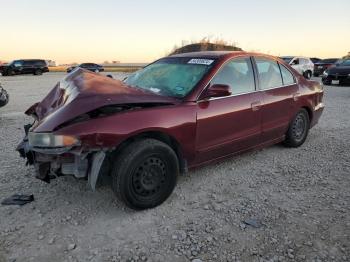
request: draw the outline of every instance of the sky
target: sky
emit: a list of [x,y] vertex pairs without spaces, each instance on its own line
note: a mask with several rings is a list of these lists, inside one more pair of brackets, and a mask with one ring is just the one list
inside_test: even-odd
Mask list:
[[213,1],[201,0],[136,0],[130,1],[102,0],[0,0],[0,15],[2,23],[0,33],[0,60],[8,61],[21,58],[39,58],[55,60],[58,64],[76,62],[99,62],[116,60],[123,62],[150,62],[169,53],[175,45],[179,46],[184,41],[197,41],[205,37],[219,38],[229,42],[233,42],[246,51],[254,51],[276,55],[300,55],[323,58],[345,56],[350,50],[350,0],[287,0],[217,0]]

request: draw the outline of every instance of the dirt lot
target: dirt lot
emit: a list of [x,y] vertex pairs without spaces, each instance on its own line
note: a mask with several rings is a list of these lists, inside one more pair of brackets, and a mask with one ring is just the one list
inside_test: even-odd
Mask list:
[[[9,92],[11,101],[6,107],[0,109],[0,200],[15,193],[34,193],[35,201],[22,207],[10,206],[0,206],[0,261],[200,261],[350,261],[350,87],[325,87],[325,111],[318,125],[312,129],[305,144],[296,150],[277,145],[263,150],[251,152],[218,164],[196,170],[179,179],[178,185],[170,198],[161,206],[151,210],[136,212],[126,208],[115,197],[109,187],[101,187],[94,193],[88,189],[85,181],[77,180],[72,177],[62,177],[47,184],[34,178],[34,169],[25,166],[24,162],[13,149],[23,136],[22,126],[31,120],[21,113],[33,103],[41,99],[64,74],[60,73],[50,73],[40,76],[0,77],[0,81]],[[263,225],[256,228],[242,223],[247,219],[255,219]],[[115,77],[123,77],[119,72]]]

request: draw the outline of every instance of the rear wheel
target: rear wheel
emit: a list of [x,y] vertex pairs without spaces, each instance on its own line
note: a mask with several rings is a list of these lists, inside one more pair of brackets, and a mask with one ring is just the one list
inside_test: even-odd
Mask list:
[[42,75],[42,71],[40,69],[36,69],[34,72],[34,75]]
[[286,135],[286,140],[285,138],[284,144],[289,147],[298,147],[302,145],[305,141],[307,137],[309,131],[310,125],[310,120],[308,112],[304,109],[301,109],[296,115],[291,122]]
[[312,72],[308,70],[309,71],[305,71],[304,73],[304,77],[307,79],[311,79],[312,75]]
[[112,173],[112,186],[113,190],[119,199],[123,201],[128,207],[135,209],[143,209],[152,208],[159,205],[167,199],[174,189],[179,171],[178,159],[174,151],[166,144],[160,141],[153,139],[145,139],[131,143],[115,157],[115,162]]

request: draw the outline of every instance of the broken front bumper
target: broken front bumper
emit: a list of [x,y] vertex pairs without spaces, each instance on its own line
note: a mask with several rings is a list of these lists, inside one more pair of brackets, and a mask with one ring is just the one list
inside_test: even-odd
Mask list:
[[87,178],[90,186],[94,190],[96,186],[97,180],[101,172],[101,168],[106,156],[105,152],[101,150],[86,150],[84,151],[80,148],[69,147],[45,148],[32,147],[29,143],[28,138],[28,132],[32,125],[23,126],[26,134],[22,141],[15,149],[21,154],[19,155],[27,160],[26,165],[33,165],[35,168],[37,178],[49,183],[51,179],[65,175],[72,175],[78,178]]

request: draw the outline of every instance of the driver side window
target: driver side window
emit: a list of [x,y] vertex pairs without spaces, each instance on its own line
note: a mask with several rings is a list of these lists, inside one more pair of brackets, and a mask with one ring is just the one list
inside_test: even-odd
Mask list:
[[215,76],[211,82],[211,85],[217,84],[230,85],[232,94],[240,94],[255,91],[255,83],[253,70],[250,58],[237,58],[239,59],[234,59],[225,64]]

